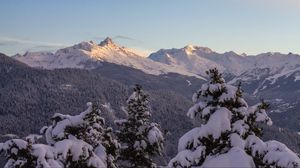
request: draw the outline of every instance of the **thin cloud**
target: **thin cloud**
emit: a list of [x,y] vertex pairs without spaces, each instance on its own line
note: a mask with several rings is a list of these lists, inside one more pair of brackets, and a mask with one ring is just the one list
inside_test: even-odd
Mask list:
[[60,47],[56,46],[52,46],[42,45],[38,45],[40,46],[36,46],[26,49],[26,51],[39,51],[52,52],[56,51],[58,49],[64,47],[62,46]]
[[25,45],[32,45],[36,46],[53,47],[65,47],[69,45],[58,43],[53,43],[40,41],[36,41],[21,39],[14,38],[0,37],[0,46],[8,46]]
[[143,42],[139,40],[134,38],[122,35],[116,35],[118,36],[114,36],[113,39],[127,40],[135,42],[141,43]]
[[[110,37],[114,40],[125,40],[138,43],[144,43],[142,41],[128,36],[121,35],[117,35],[112,37]],[[103,40],[107,37],[101,36],[96,36],[98,37],[94,37],[93,39],[98,40]]]
[[21,44],[15,41],[4,41],[0,39],[0,46],[13,46]]

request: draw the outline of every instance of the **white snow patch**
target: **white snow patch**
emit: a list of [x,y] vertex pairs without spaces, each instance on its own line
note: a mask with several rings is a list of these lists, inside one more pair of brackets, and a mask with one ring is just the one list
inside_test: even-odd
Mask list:
[[206,159],[202,166],[200,167],[207,168],[211,167],[216,168],[230,168],[228,167],[237,168],[237,167],[244,168],[251,168],[255,167],[254,161],[253,161],[252,157],[251,157],[245,153],[245,151],[237,147],[233,147],[235,148],[230,149],[227,153],[219,155],[215,157],[214,156],[209,159]]

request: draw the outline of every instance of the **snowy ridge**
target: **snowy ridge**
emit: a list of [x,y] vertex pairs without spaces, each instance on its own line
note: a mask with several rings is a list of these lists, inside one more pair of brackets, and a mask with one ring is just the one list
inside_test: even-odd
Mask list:
[[47,69],[66,68],[78,68],[91,69],[95,68],[101,64],[101,62],[107,62],[127,66],[144,71],[145,73],[157,75],[164,74],[172,72],[190,76],[195,76],[201,78],[199,75],[189,72],[182,68],[157,62],[139,55],[140,54],[135,53],[133,49],[129,49],[125,47],[121,47],[115,44],[110,38],[107,38],[99,44],[94,43],[93,41],[87,42],[82,42],[73,46],[57,50],[55,53],[45,52],[28,52],[23,55],[18,54],[12,57],[30,66],[34,67],[38,67]]
[[[287,72],[293,70],[298,67],[300,67],[300,56],[296,54],[292,54],[270,53],[272,52],[256,55],[250,56],[240,55],[232,51],[223,53],[219,53],[215,52],[208,48],[196,46],[188,45],[183,48],[179,49],[162,49],[157,52],[150,55],[149,58],[155,61],[170,65],[182,67],[193,73],[204,75],[206,70],[212,68],[217,68],[221,71],[227,73],[233,74],[237,76],[242,74],[253,70],[258,68],[262,69],[266,68],[269,69],[271,74],[275,74]],[[272,79],[276,79],[275,75]]]
[[189,45],[179,49],[162,49],[157,52],[150,55],[149,58],[155,61],[182,68],[189,72],[205,76],[205,71],[212,68],[218,68],[223,73],[233,77],[229,83],[230,84],[236,84],[239,82],[251,84],[252,83],[258,83],[252,94],[256,95],[260,91],[267,89],[269,85],[278,86],[277,82],[281,79],[292,77],[294,82],[298,82],[300,79],[300,55],[290,53],[288,54],[282,54],[277,52],[273,53],[271,52],[248,56],[244,54],[238,54],[232,51],[223,53],[218,53],[208,48]]
[[206,47],[188,45],[179,49],[162,49],[146,57],[140,55],[132,49],[116,45],[110,38],[107,38],[98,45],[92,41],[88,42],[82,42],[73,46],[61,49],[54,53],[46,52],[28,52],[23,55],[18,54],[12,57],[32,67],[38,67],[47,69],[64,68],[77,68],[92,69],[101,65],[101,62],[107,62],[130,67],[144,71],[146,73],[156,75],[170,73],[172,72],[190,76],[195,76],[199,78],[206,75],[206,70],[217,67],[223,73],[233,75],[233,77],[229,83],[232,84],[242,81],[244,83],[251,83],[254,81],[261,81],[253,92],[254,95],[259,91],[267,88],[267,85],[275,85],[279,78],[294,77],[294,82],[298,82],[300,78],[300,56],[292,53],[286,54],[268,52],[257,55],[247,56],[244,54],[238,54],[232,51],[222,53],[218,53]]

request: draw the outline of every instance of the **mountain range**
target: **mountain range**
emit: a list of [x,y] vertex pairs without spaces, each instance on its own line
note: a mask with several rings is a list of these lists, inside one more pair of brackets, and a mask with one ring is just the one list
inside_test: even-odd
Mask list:
[[[271,111],[275,113],[282,112],[290,112],[295,113],[298,117],[297,110],[300,106],[300,55],[291,53],[287,54],[283,54],[276,52],[271,52],[254,55],[238,54],[232,51],[223,53],[216,52],[209,48],[191,45],[178,49],[162,49],[153,53],[146,57],[140,55],[132,49],[117,45],[109,37],[98,44],[92,41],[79,43],[69,47],[57,50],[55,53],[47,52],[27,52],[23,55],[18,54],[13,56],[13,58],[30,66],[46,69],[67,68],[96,69],[106,63],[110,63],[129,67],[140,70],[148,74],[157,75],[175,73],[187,76],[193,76],[205,80],[206,76],[205,72],[210,68],[217,67],[223,74],[227,81],[231,84],[237,84],[241,82],[249,99],[268,99],[275,108]],[[299,121],[292,121],[293,128],[300,129]]]
[[[54,53],[44,52],[28,52],[23,55],[18,54],[10,58],[0,53],[0,133],[5,134],[15,134],[22,136],[31,133],[39,133],[37,129],[48,123],[51,116],[55,113],[76,114],[84,109],[86,101],[99,102],[111,110],[103,110],[106,119],[111,125],[113,120],[124,116],[122,108],[133,85],[137,83],[141,84],[150,95],[153,113],[153,120],[161,124],[163,130],[168,132],[166,148],[166,157],[173,157],[176,152],[177,141],[180,136],[195,125],[186,115],[187,108],[192,104],[191,99],[192,95],[205,81],[205,69],[217,66],[223,73],[226,80],[234,83],[243,78],[248,80],[243,81],[244,96],[250,105],[257,103],[262,96],[271,103],[272,111],[270,115],[276,126],[265,129],[265,139],[276,139],[283,142],[296,151],[300,151],[298,143],[300,138],[295,132],[299,132],[299,103],[299,80],[295,80],[297,75],[295,72],[287,76],[278,77],[275,83],[280,85],[280,88],[270,82],[265,83],[268,87],[253,94],[254,90],[269,77],[274,74],[273,69],[259,67],[239,73],[232,73],[225,68],[225,64],[220,66],[223,61],[216,62],[217,58],[229,60],[241,60],[251,56],[239,55],[230,53],[212,55],[210,62],[202,66],[202,71],[199,67],[199,72],[188,66],[176,65],[180,58],[185,56],[192,61],[198,57],[203,57],[202,60],[209,60],[203,56],[194,54],[195,49],[205,53],[213,53],[209,48],[190,46],[180,49],[160,50],[146,58],[139,55],[132,50],[117,45],[108,38],[99,44],[92,42],[83,42],[67,48],[61,49]],[[174,57],[172,65],[157,58]],[[297,64],[298,55],[294,55],[295,59],[293,64]],[[187,49],[188,47],[190,53],[183,55]],[[254,75],[251,79],[249,74]],[[257,79],[255,74],[260,75]],[[233,64],[236,69],[238,65]]]
[[[172,72],[190,76],[196,76],[198,75],[189,72],[182,68],[176,66],[170,65],[166,65],[141,56],[132,49],[127,48],[119,46],[114,43],[111,38],[107,38],[99,44],[97,44],[92,41],[86,42],[82,42],[69,47],[57,50],[55,53],[47,52],[27,52],[23,55],[18,54],[12,57],[32,67],[38,67],[46,69],[65,68],[74,68],[89,69],[93,69],[99,66],[103,62],[115,63],[116,64],[123,65],[144,71],[145,73],[158,75]],[[197,77],[201,78],[200,76]]]
[[248,56],[245,53],[240,55],[232,51],[223,53],[217,53],[209,48],[189,45],[179,49],[162,49],[145,58],[133,50],[128,48],[119,46],[113,42],[109,37],[97,44],[92,41],[88,42],[82,42],[69,47],[57,50],[55,53],[47,52],[27,52],[23,55],[18,54],[12,57],[32,67],[38,67],[46,69],[65,68],[72,68],[93,69],[97,67],[103,62],[107,62],[130,67],[141,70],[146,73],[155,75],[171,73],[176,73],[184,75],[193,76],[200,78],[205,78],[205,70],[216,67],[227,76],[231,76],[230,83],[244,82],[247,83],[260,81],[256,88],[252,92],[253,95],[271,86],[278,86],[279,79],[291,77],[296,82],[300,82],[300,55],[291,53],[287,54],[282,54],[277,52],[273,53],[271,52]]

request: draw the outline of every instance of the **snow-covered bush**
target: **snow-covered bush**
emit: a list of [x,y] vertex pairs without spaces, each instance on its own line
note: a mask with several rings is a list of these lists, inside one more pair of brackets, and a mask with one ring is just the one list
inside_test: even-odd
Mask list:
[[268,105],[264,102],[250,108],[242,96],[241,84],[237,87],[227,84],[216,68],[207,71],[211,81],[207,84],[203,84],[201,88],[193,96],[194,105],[188,110],[187,115],[192,118],[198,117],[203,121],[202,125],[191,130],[180,138],[178,146],[178,153],[169,163],[169,167],[247,167],[266,167],[270,166],[279,167],[300,167],[300,161],[299,157],[284,145],[276,141],[263,142],[259,137],[261,133],[261,129],[257,126],[256,122],[265,123],[271,126],[272,122],[266,112]]
[[118,120],[114,122],[122,128],[118,132],[118,138],[122,146],[120,156],[120,164],[124,167],[145,167],[149,168],[152,167],[156,167],[156,164],[152,161],[151,157],[157,155],[161,154],[162,151],[164,138],[162,132],[161,132],[157,123],[151,123],[149,120],[151,116],[148,95],[144,93],[140,86],[137,84],[132,95],[128,98],[127,103],[128,105],[126,111],[128,115],[127,119]]
[[0,152],[6,156],[7,162],[4,168],[12,168],[16,167],[25,168],[53,168],[51,167],[60,168],[66,167],[69,168],[79,168],[83,167],[92,168],[104,168],[106,167],[113,168],[117,167],[115,163],[115,159],[119,145],[116,140],[114,140],[111,133],[112,129],[105,126],[105,121],[100,115],[100,110],[91,103],[88,103],[88,109],[78,115],[74,116],[59,114],[55,114],[51,119],[53,122],[51,126],[41,128],[41,131],[45,136],[47,144],[40,144],[35,141],[41,136],[35,135],[30,135],[23,139],[12,139],[0,144]]

